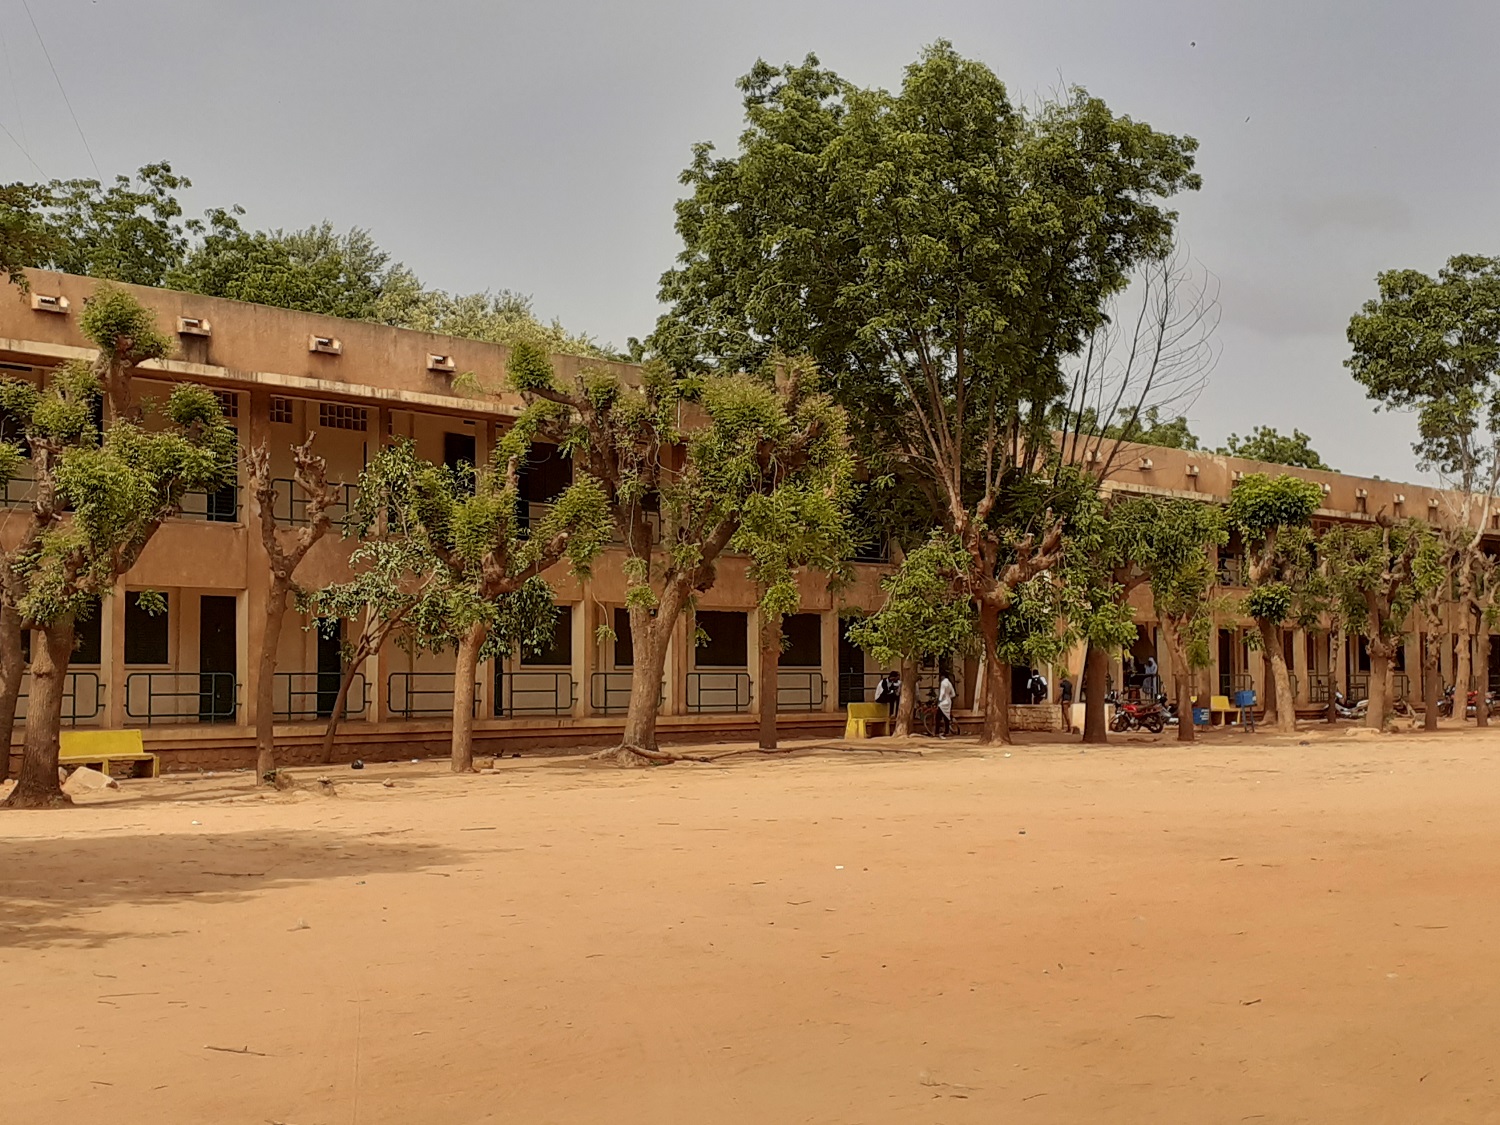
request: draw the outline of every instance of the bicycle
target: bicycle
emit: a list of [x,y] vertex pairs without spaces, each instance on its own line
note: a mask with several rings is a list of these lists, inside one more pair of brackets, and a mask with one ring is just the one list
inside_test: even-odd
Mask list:
[[[939,727],[938,717],[939,709],[936,700],[926,702],[917,702],[915,718],[919,721],[924,734],[928,737],[936,737]],[[949,733],[955,737],[961,733],[959,723],[956,716],[951,716],[949,720]]]

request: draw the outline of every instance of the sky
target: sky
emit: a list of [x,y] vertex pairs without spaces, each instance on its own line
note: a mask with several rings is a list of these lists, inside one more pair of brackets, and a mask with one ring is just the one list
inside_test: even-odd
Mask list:
[[1208,385],[1187,412],[1195,432],[1211,446],[1260,424],[1305,430],[1328,462],[1344,471],[1416,480],[1410,416],[1377,413],[1345,369],[1347,320],[1373,293],[1376,273],[1396,267],[1435,271],[1452,253],[1500,253],[1499,69],[1500,5],[1490,0],[1198,0],[911,0],[597,3],[422,0],[0,0],[0,182],[117,174],[163,158],[193,181],[189,211],[238,202],[256,227],[361,226],[430,285],[456,291],[509,288],[532,295],[538,314],[619,345],[650,330],[657,314],[656,283],[679,249],[671,210],[695,141],[732,149],[742,121],[735,82],[760,56],[779,65],[810,53],[857,84],[895,88],[924,45],[943,37],[996,71],[1017,101],[1033,102],[1064,85],[1082,85],[1118,112],[1199,139],[1203,191],[1177,200],[1182,240],[1220,286],[1219,358]]

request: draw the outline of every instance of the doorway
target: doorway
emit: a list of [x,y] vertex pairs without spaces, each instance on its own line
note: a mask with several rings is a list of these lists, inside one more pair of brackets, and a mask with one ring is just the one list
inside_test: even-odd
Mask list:
[[341,681],[343,669],[343,619],[331,621],[320,621],[316,629],[317,645],[316,713],[319,718],[327,718],[331,716]]
[[234,723],[237,713],[237,599],[233,596],[205,595],[200,598],[199,627],[199,722]]

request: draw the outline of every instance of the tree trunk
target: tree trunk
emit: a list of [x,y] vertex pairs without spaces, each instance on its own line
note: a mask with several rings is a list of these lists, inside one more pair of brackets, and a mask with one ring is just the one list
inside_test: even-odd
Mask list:
[[654,618],[647,607],[634,606],[630,608],[633,654],[631,694],[620,745],[594,755],[621,765],[642,766],[657,762],[677,760],[678,755],[663,754],[657,745],[656,728],[662,697],[662,685],[669,639],[681,609],[665,603]]
[[274,722],[274,683],[278,660],[279,641],[287,609],[287,598],[290,588],[290,579],[273,575],[267,600],[257,683],[256,734],[257,760],[255,784],[263,784],[275,768]]
[[901,690],[898,700],[895,725],[893,732],[893,736],[904,737],[910,735],[916,700],[918,665],[916,659],[903,659],[900,664]]
[[459,643],[455,659],[452,720],[451,771],[455,773],[469,773],[473,767],[473,732],[475,701],[475,678],[478,662],[478,655],[487,637],[487,627],[476,623]]
[[25,669],[25,658],[23,646],[23,632],[19,615],[14,608],[0,606],[0,783],[9,780],[11,747],[21,684]]
[[1475,651],[1474,655],[1475,677],[1477,681],[1476,712],[1476,724],[1480,727],[1488,727],[1488,703],[1490,628],[1481,611],[1475,635]]
[[1279,728],[1279,719],[1280,707],[1277,693],[1274,689],[1275,681],[1275,673],[1272,655],[1268,648],[1262,651],[1263,670],[1262,681],[1268,689],[1264,692],[1263,707],[1263,722],[1267,727]]
[[74,646],[74,624],[71,616],[66,616],[36,632],[40,643],[34,646],[25,742],[21,768],[16,785],[6,802],[6,807],[19,808],[59,807],[72,802],[61,790],[58,777],[59,736],[67,670]]
[[1430,632],[1423,635],[1422,650],[1422,680],[1424,707],[1424,729],[1430,731],[1438,729],[1438,704],[1441,697],[1441,690],[1438,643],[1443,634],[1436,632]]
[[1387,674],[1389,670],[1390,659],[1389,655],[1378,653],[1375,644],[1370,644],[1370,653],[1371,671],[1369,677],[1369,695],[1365,726],[1377,729],[1384,729],[1388,717],[1389,703],[1387,692]]
[[1471,653],[1470,636],[1468,627],[1470,615],[1469,607],[1465,606],[1461,610],[1464,627],[1455,635],[1457,655],[1454,682],[1454,714],[1461,720],[1465,719],[1467,714],[1467,694],[1472,677],[1471,672]]
[[1267,622],[1259,626],[1264,650],[1269,654],[1272,686],[1275,693],[1276,711],[1274,729],[1283,733],[1294,733],[1296,729],[1294,702],[1280,634],[1280,627]]
[[763,614],[759,640],[758,665],[759,694],[758,707],[759,731],[759,748],[763,750],[776,750],[777,743],[778,676],[782,637],[782,616],[778,614]]
[[1336,628],[1329,631],[1328,695],[1325,718],[1328,723],[1336,723],[1339,719],[1336,700],[1341,687],[1340,670],[1342,666],[1342,628]]
[[1082,741],[1086,744],[1104,744],[1108,743],[1107,718],[1104,699],[1108,672],[1108,653],[1090,642],[1086,651],[1083,680],[1084,703],[1085,707]]
[[979,741],[980,746],[1011,743],[1008,709],[1011,696],[1011,669],[1008,663],[999,659],[997,653],[999,611],[987,602],[980,602],[980,630],[984,654],[985,697]]
[[365,657],[361,656],[357,659],[351,660],[350,665],[342,674],[338,691],[330,714],[325,732],[322,750],[322,761],[324,765],[332,763],[333,758],[336,732],[344,716],[347,704],[347,699],[352,683],[353,678],[363,664]]
[[1177,740],[1181,742],[1193,742],[1196,734],[1193,719],[1193,673],[1189,666],[1185,647],[1181,642],[1179,631],[1166,618],[1158,618],[1166,642],[1174,679],[1178,718]]

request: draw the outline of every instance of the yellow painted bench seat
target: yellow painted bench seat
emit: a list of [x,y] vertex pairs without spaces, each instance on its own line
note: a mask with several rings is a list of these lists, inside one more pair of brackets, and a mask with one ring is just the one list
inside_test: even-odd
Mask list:
[[890,715],[888,706],[883,703],[849,703],[847,707],[845,738],[851,740],[872,737],[872,726],[881,727],[880,733],[889,733]]
[[136,729],[114,730],[68,730],[60,733],[59,764],[64,767],[97,766],[102,773],[110,774],[112,762],[132,762],[132,776],[138,776],[137,764],[149,765],[149,777],[159,777],[159,759],[157,755],[144,750],[141,732]]

